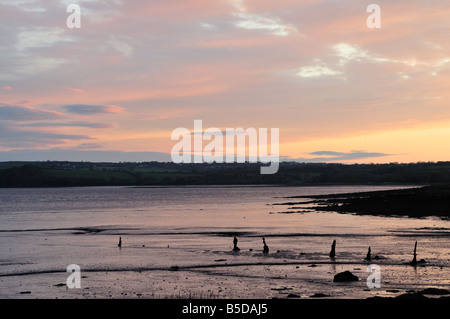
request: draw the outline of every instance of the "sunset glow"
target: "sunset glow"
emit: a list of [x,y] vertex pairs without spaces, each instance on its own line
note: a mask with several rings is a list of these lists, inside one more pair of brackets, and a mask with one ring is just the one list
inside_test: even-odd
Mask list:
[[[148,161],[154,160],[153,152],[169,154],[174,144],[170,135],[178,126],[193,129],[194,120],[202,120],[205,127],[228,128],[279,128],[281,159],[310,162],[374,163],[450,160],[450,40],[450,7],[447,0],[427,1],[376,1],[381,9],[381,28],[371,29],[366,26],[367,6],[374,1],[215,0],[157,1],[50,1],[25,0],[21,1],[1,1],[0,9],[0,160],[24,160],[18,153],[36,154],[57,149],[65,150],[68,155],[89,150],[110,151],[105,157],[116,161],[113,154],[130,153],[129,161],[143,160],[133,157],[133,152],[149,152]],[[68,29],[66,6],[77,2],[81,8],[81,28]],[[49,153],[48,160],[57,159]]]

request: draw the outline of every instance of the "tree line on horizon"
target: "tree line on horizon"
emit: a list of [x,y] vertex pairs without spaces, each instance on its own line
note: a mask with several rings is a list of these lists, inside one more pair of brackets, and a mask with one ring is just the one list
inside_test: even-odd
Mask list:
[[146,186],[169,185],[284,185],[292,186],[313,185],[373,185],[396,184],[414,185],[450,183],[450,162],[437,162],[398,164],[400,163],[380,164],[358,164],[306,163],[281,162],[278,173],[271,175],[260,175],[260,163],[205,164],[183,164],[152,162],[144,163],[103,163],[77,162],[48,162],[24,162],[0,166],[0,187],[59,187],[82,186]]

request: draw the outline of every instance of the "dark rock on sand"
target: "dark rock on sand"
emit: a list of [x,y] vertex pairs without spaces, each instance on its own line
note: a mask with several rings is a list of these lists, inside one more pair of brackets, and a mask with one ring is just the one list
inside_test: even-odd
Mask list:
[[171,271],[178,271],[179,270],[179,266],[172,266],[168,269]]
[[271,288],[271,290],[278,291],[292,290],[292,288],[284,287],[280,288]]
[[296,294],[292,294],[292,293],[288,295],[287,298],[300,298],[300,296]]
[[337,274],[334,277],[333,282],[343,282],[358,281],[359,279],[358,277],[353,274],[349,271],[345,271]]
[[396,293],[401,292],[399,290],[395,289],[389,289],[385,291],[387,292]]
[[317,293],[311,296],[309,297],[313,298],[317,298],[328,297],[330,296],[322,293]]
[[427,288],[423,290],[418,292],[418,293],[422,294],[433,295],[446,295],[450,294],[450,291],[445,289],[433,288]]
[[394,298],[399,299],[427,299],[429,298],[420,293],[406,293],[401,295],[400,295]]
[[412,266],[418,265],[422,265],[426,263],[427,262],[423,259],[418,260],[420,261],[413,261],[405,263],[405,265],[414,265]]
[[446,295],[450,295],[450,291],[445,289],[433,288],[427,288],[425,289],[417,292],[413,291],[409,291],[406,293],[398,296],[394,298],[399,299],[428,299],[430,298],[424,295],[433,295],[442,296],[438,299],[450,299],[450,296]]

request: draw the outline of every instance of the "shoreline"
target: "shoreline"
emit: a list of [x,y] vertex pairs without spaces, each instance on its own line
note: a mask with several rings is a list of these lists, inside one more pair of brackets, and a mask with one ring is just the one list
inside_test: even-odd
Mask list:
[[[435,216],[447,220],[450,218],[450,184],[443,185],[432,185],[402,189],[365,192],[346,193],[322,195],[283,197],[286,198],[307,198],[313,200],[308,202],[289,202],[277,204],[278,205],[294,205],[315,204],[315,206],[307,208],[317,211],[332,211],[340,213],[351,213],[359,215],[373,215],[382,216],[422,218]],[[292,207],[288,209],[300,208],[302,207]],[[294,212],[285,212],[288,213],[296,213]]]

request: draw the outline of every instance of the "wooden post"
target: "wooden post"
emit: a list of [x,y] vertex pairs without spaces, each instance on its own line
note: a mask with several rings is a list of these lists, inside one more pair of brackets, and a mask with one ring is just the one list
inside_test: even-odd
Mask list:
[[370,261],[371,259],[371,249],[369,245],[368,251],[366,256],[366,260]]
[[331,245],[331,250],[329,256],[330,258],[334,258],[335,256],[335,252],[336,240],[334,240],[332,246]]
[[413,256],[413,259],[411,263],[414,264],[418,263],[417,262],[417,258],[416,260],[417,255],[416,252],[417,246],[417,242],[416,240],[415,244]]

